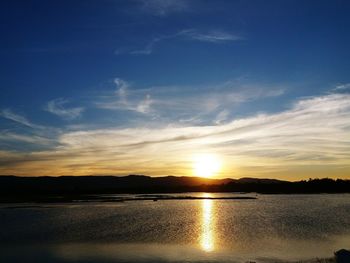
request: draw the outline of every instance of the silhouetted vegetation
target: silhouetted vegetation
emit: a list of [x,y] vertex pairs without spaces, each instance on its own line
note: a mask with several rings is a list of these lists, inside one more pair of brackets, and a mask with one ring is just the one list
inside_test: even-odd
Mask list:
[[130,175],[121,177],[115,176],[73,176],[51,177],[30,177],[0,176],[0,201],[5,202],[30,201],[30,200],[43,201],[48,200],[70,201],[80,195],[107,194],[136,193],[169,193],[192,192],[253,192],[267,194],[302,194],[325,193],[350,193],[350,180],[316,179],[312,179],[294,182],[266,179],[245,178],[239,179],[210,179],[194,177],[177,177],[173,176],[159,177],[152,177],[140,175]]

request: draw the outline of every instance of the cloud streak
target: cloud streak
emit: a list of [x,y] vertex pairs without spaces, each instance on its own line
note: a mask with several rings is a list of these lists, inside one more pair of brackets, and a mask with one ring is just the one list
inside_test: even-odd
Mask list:
[[185,12],[189,10],[189,1],[183,0],[138,0],[141,5],[141,9],[143,12],[162,17],[166,16],[170,14],[177,13]]
[[350,83],[344,83],[346,84],[341,84],[336,86],[333,90],[333,91],[337,92],[341,91],[345,91],[350,90]]
[[42,127],[43,126],[37,125],[31,122],[25,117],[14,112],[10,109],[4,109],[0,111],[0,116],[4,118],[20,124],[31,128],[37,129],[41,129]]
[[120,55],[118,54],[128,53],[134,55],[149,55],[153,53],[157,45],[165,41],[174,39],[183,40],[203,42],[215,44],[219,44],[236,41],[244,40],[244,38],[238,35],[227,32],[221,30],[201,31],[196,29],[192,28],[190,29],[185,29],[173,34],[159,36],[152,39],[142,48],[129,51],[122,49],[116,51],[115,54]]
[[232,34],[227,32],[221,31],[215,31],[201,32],[197,30],[193,29],[189,29],[187,30],[182,31],[178,34],[181,36],[187,37],[188,39],[195,40],[203,42],[216,43],[221,43],[233,41],[243,40],[244,38],[240,36]]
[[68,108],[64,106],[70,101],[62,98],[57,98],[59,99],[52,100],[48,102],[45,108],[45,110],[63,119],[68,120],[72,120],[81,117],[82,114],[84,110],[84,108],[82,107]]
[[10,132],[4,131],[5,132],[0,132],[0,141],[11,142],[15,142],[28,143],[38,145],[50,145],[52,142],[53,141],[49,139],[41,136],[33,135],[29,135],[19,134],[14,132]]
[[228,81],[221,83],[210,85],[186,86],[163,86],[141,89],[133,86],[128,82],[117,77],[114,81],[116,88],[116,92],[96,102],[96,106],[99,108],[118,111],[132,111],[167,122],[178,123],[207,123],[212,122],[219,124],[224,122],[230,119],[232,111],[242,104],[246,103],[280,96],[284,94],[284,88],[279,86],[266,86],[250,84],[243,84],[233,81]]
[[139,96],[133,96],[136,94],[131,89],[131,85],[126,81],[120,78],[114,78],[114,82],[116,89],[114,96],[109,97],[108,101],[102,101],[95,103],[98,108],[113,110],[132,111],[143,114],[148,114],[152,112],[152,107],[153,101],[149,93],[143,94],[141,99]]
[[216,125],[198,126],[167,126],[156,128],[148,128],[142,127],[122,129],[116,129],[84,130],[64,133],[57,138],[58,146],[51,150],[38,152],[33,152],[29,155],[10,153],[6,158],[16,160],[13,164],[2,166],[0,172],[5,173],[16,172],[22,174],[37,171],[39,166],[42,174],[114,174],[143,173],[154,175],[176,174],[181,175],[191,174],[193,156],[199,153],[216,153],[223,159],[225,168],[219,176],[273,176],[278,178],[291,179],[320,176],[345,177],[349,170],[350,150],[350,95],[344,94],[332,94],[323,96],[305,98],[298,101],[289,109],[280,113],[268,114],[261,114]]

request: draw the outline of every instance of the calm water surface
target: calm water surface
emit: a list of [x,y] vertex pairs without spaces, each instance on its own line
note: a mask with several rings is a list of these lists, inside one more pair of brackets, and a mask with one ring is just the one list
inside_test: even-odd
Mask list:
[[[313,259],[317,257],[329,257],[340,248],[350,248],[350,195],[341,194],[337,195],[258,195],[256,200],[161,200],[157,202],[149,201],[131,201],[120,203],[58,204],[52,205],[11,205],[1,204],[0,209],[0,262],[245,262],[249,260],[259,262],[271,262]],[[206,195],[214,197],[223,196],[230,196],[230,194],[210,194],[199,193],[190,195],[200,196]]]

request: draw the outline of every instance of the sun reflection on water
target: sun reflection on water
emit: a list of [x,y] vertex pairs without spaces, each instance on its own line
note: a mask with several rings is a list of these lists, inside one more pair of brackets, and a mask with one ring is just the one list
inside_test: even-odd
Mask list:
[[[200,245],[203,251],[210,252],[214,250],[214,244],[213,213],[213,200],[208,199],[204,199],[203,201],[202,199],[202,221],[201,228],[202,226]],[[209,197],[207,194],[205,197]]]

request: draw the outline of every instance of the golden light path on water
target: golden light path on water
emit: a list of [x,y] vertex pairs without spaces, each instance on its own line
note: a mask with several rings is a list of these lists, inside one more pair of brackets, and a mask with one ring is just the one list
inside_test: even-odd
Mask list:
[[[207,252],[211,252],[215,249],[214,236],[214,228],[213,207],[213,200],[208,199],[204,199],[203,201],[202,199],[202,222],[201,226],[202,228],[201,230],[200,245],[203,251]],[[204,197],[210,197],[210,195],[205,193]]]

